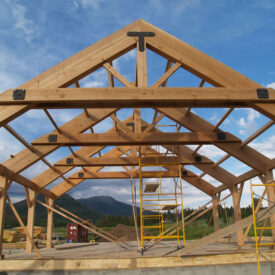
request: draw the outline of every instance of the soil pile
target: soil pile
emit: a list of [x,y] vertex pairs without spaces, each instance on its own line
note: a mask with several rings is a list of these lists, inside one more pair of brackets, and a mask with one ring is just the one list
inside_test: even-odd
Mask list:
[[[119,224],[115,226],[117,227],[111,228],[113,229],[109,232],[113,235],[119,238],[123,241],[136,241],[136,231],[135,227],[125,225],[121,224]],[[151,232],[145,231],[144,232],[144,236],[151,236],[152,234]],[[97,241],[107,241],[102,238],[101,238]],[[140,235],[140,229],[139,231],[139,237]]]

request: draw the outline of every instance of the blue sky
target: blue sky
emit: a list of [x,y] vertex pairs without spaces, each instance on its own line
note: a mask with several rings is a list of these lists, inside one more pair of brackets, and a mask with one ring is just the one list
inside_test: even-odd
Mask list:
[[[130,23],[141,18],[186,42],[231,67],[262,85],[275,88],[275,2],[271,0],[232,1],[182,0],[167,1],[163,0],[133,1],[119,0],[57,0],[53,1],[39,0],[0,0],[0,83],[1,91],[18,86],[72,55]],[[243,139],[267,122],[267,118],[252,110],[235,110],[220,128],[230,132]],[[127,194],[130,182],[112,181],[99,182],[94,180],[84,183],[69,193],[75,197],[109,194],[128,203],[130,198]],[[10,124],[30,142],[41,135],[53,130],[53,127],[41,111],[30,111]],[[10,155],[18,152],[24,147],[4,130],[0,128],[0,162],[6,160]],[[252,146],[271,158],[275,158],[275,130],[273,126],[262,136],[253,141]],[[134,77],[135,59],[135,52],[132,51],[114,63],[115,68],[132,82]],[[148,51],[149,85],[161,76],[165,66],[165,60]],[[169,86],[191,86],[199,84],[199,80],[181,69],[169,81]],[[94,87],[107,85],[106,71],[100,70],[81,81],[81,86]],[[226,109],[194,109],[194,112],[212,123],[216,123]],[[231,158],[222,164],[222,167],[237,175],[246,172],[249,168],[235,159]],[[195,206],[204,202],[208,199],[206,195],[185,184],[187,196],[190,200],[190,204]],[[60,126],[81,112],[80,110],[68,111],[51,110],[51,113]],[[208,154],[213,160],[217,160],[225,154],[216,148],[204,145],[199,152]],[[45,165],[40,162],[21,174],[31,178],[45,169]],[[14,183],[9,191],[14,200],[23,198],[23,189]],[[53,163],[70,152],[64,147],[46,158]],[[95,127],[97,132],[103,132],[112,126],[112,121],[108,119]],[[131,109],[119,112],[119,118],[123,119],[130,115]],[[150,121],[153,113],[145,109],[143,118]],[[165,118],[160,124],[174,124]],[[247,187],[245,191],[247,198],[242,202],[246,204],[249,200]],[[215,185],[220,185],[209,177],[204,177]],[[193,172],[200,172],[194,168]],[[103,186],[107,186],[107,193]],[[171,129],[161,129],[167,131]]]

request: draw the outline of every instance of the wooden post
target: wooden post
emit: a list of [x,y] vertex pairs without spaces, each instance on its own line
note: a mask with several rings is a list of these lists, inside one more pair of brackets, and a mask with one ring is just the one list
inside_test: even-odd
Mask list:
[[213,197],[212,204],[213,202],[213,216],[214,226],[214,230],[215,232],[219,230],[220,229],[219,218],[219,208],[218,210],[219,204],[219,195],[215,194]]
[[[275,186],[267,186],[267,192],[268,206],[270,206],[274,205],[275,201]],[[275,184],[272,170],[268,170],[266,173],[265,179],[265,183],[268,184]],[[275,227],[275,215],[271,215],[273,216],[270,216],[270,225],[271,227]],[[272,242],[275,243],[275,229],[272,229]]]
[[8,181],[7,179],[1,176],[0,177],[0,186],[1,190],[0,195],[0,259],[3,259],[4,257],[2,254],[2,248],[4,229],[5,221],[6,203],[6,196]]
[[[47,208],[47,235],[46,248],[51,248],[52,246],[52,237],[53,221],[53,211],[51,209]],[[47,204],[51,207],[53,207],[54,203],[53,199],[52,198],[48,198],[47,200]]]
[[27,253],[31,253],[33,248],[32,242],[33,236],[33,232],[35,213],[35,207],[36,195],[37,195],[36,191],[30,190],[29,191],[29,195],[28,193],[29,199],[30,204],[28,208],[27,226],[27,230],[29,234],[26,237],[26,251]]
[[[240,201],[241,197],[243,184],[242,184],[240,189],[235,185],[231,188],[230,189],[230,190],[232,194],[233,201],[234,215],[234,221],[237,222],[241,220],[242,218],[240,205]],[[243,246],[244,244],[244,237],[243,230],[241,227],[237,232],[237,240],[239,248]]]

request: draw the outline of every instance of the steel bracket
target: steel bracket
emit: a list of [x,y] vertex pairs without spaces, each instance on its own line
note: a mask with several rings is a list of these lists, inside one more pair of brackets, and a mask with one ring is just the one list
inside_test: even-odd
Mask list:
[[23,100],[25,99],[26,91],[27,90],[21,89],[15,89],[13,92],[13,100]]
[[67,158],[66,160],[66,164],[73,164],[73,158]]
[[217,132],[217,139],[220,140],[226,140],[226,133],[224,132]]
[[189,171],[183,170],[182,172],[182,176],[187,176],[188,172]]
[[57,142],[57,135],[56,135],[52,134],[54,135],[49,135],[48,137],[48,141],[51,142]]
[[83,178],[84,174],[83,172],[79,172],[78,175],[79,178]]
[[127,35],[131,37],[138,37],[139,45],[139,51],[142,52],[145,50],[144,36],[145,37],[151,37],[155,36],[155,33],[153,32],[128,32]]
[[195,158],[195,161],[200,163],[202,161],[202,157],[199,155],[197,155],[193,158]]
[[269,94],[267,89],[263,88],[258,88],[257,91],[257,95],[259,99],[267,99],[269,98]]

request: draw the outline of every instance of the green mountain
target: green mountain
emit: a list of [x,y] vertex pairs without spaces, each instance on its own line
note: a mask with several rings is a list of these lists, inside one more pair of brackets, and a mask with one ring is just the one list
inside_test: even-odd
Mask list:
[[[132,216],[132,206],[126,203],[120,202],[109,196],[96,196],[85,199],[78,199],[78,202],[87,207],[94,209],[95,211],[103,213],[105,215],[126,216]],[[138,214],[139,212],[139,207],[137,210]]]
[[[71,212],[80,217],[86,220],[90,220],[93,222],[95,222],[101,218],[104,215],[82,204],[77,200],[66,194],[65,194],[59,198],[55,201],[56,204]],[[36,204],[35,221],[35,225],[45,226],[47,221],[47,209],[38,203]],[[25,225],[27,218],[27,204],[25,199],[21,201],[14,204],[14,205]],[[6,221],[5,226],[8,228],[19,226],[19,225],[9,205],[7,205],[6,214]],[[62,226],[66,226],[68,220],[55,213],[54,214],[54,225],[57,227]],[[37,197],[38,200],[45,202],[44,196],[39,194]]]

